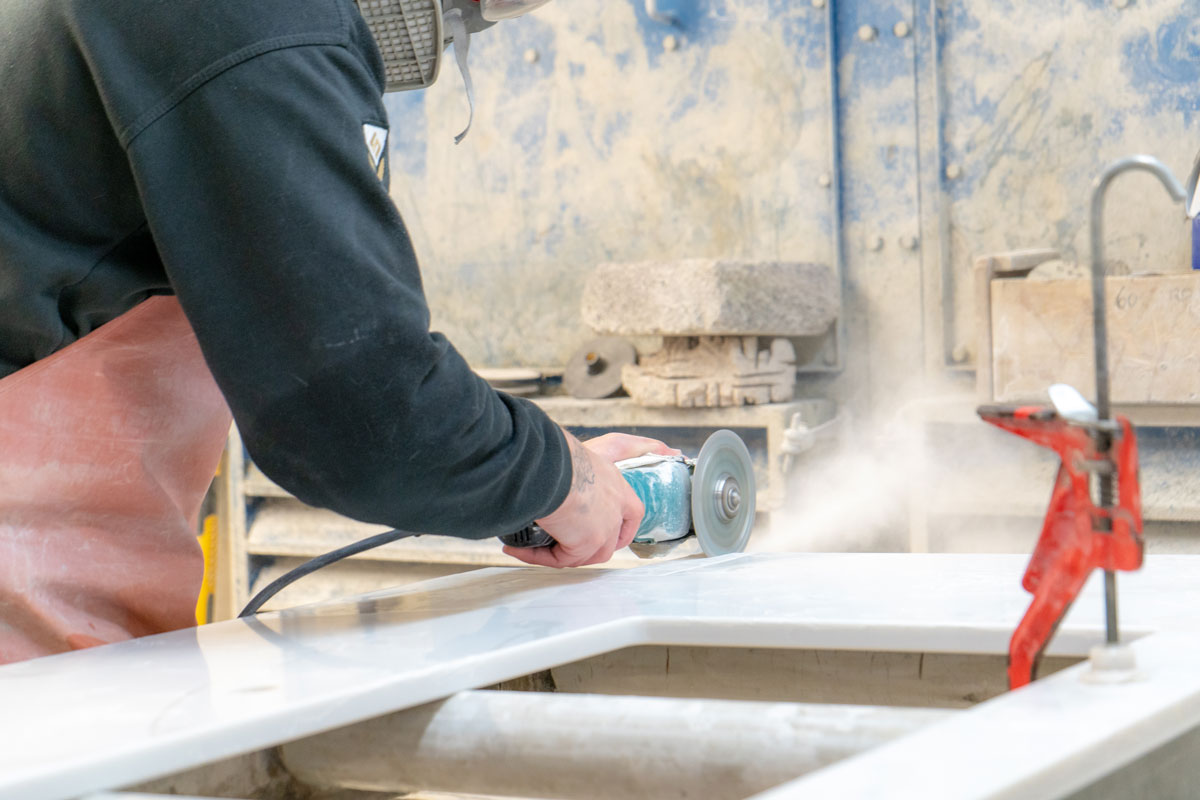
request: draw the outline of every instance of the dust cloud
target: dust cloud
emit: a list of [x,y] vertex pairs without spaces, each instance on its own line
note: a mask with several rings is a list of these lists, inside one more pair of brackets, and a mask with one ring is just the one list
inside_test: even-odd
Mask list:
[[927,397],[907,404],[886,420],[867,425],[845,416],[827,431],[810,451],[800,457],[788,476],[785,502],[751,538],[750,551],[855,552],[953,551],[958,552],[1028,552],[1040,528],[1057,463],[1052,453],[988,425],[969,411],[975,406],[968,398]]

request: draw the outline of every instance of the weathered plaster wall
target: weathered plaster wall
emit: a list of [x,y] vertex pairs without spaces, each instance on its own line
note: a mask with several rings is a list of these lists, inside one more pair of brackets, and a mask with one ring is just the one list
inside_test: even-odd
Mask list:
[[[1184,180],[1200,143],[1200,1],[1135,0],[1122,8],[1112,0],[1007,0],[1003,2],[948,3],[943,13],[946,87],[945,120],[946,162],[962,169],[962,178],[947,183],[951,204],[953,258],[963,268],[974,254],[1023,247],[1057,246],[1072,260],[1090,260],[1087,223],[1091,183],[1106,163],[1138,151],[1158,156]],[[1187,222],[1153,177],[1140,174],[1120,178],[1108,195],[1106,253],[1116,271],[1173,271],[1189,269],[1190,251]],[[960,315],[967,310],[971,291],[964,272],[959,271],[955,304]]]
[[[466,100],[451,61],[433,90],[391,98],[393,192],[421,255],[435,322],[476,365],[561,364],[589,335],[577,311],[583,278],[599,261],[721,257],[834,262],[835,192],[841,187],[848,330],[841,376],[805,378],[802,389],[878,409],[927,388],[968,386],[973,329],[970,265],[976,255],[1012,248],[1053,246],[1086,260],[1088,187],[1107,161],[1132,152],[1154,153],[1185,178],[1200,137],[1200,0],[661,0],[659,6],[680,16],[678,29],[650,19],[639,0],[557,0],[534,14],[484,32],[471,43],[478,110],[472,134],[457,148],[451,141],[466,119]],[[1125,269],[1186,270],[1189,253],[1184,222],[1151,177],[1121,178],[1110,195],[1108,254]],[[828,19],[835,19],[840,161],[834,163],[826,36]]]
[[[457,148],[451,139],[466,120],[466,99],[452,62],[432,91],[391,99],[393,126],[393,193],[418,246],[436,321],[473,362],[484,364],[560,364],[590,335],[579,320],[579,300],[587,271],[602,261],[703,257],[762,258],[772,260],[830,260],[828,191],[818,186],[818,175],[828,172],[828,101],[822,77],[824,13],[808,4],[775,0],[733,0],[684,4],[681,31],[648,19],[640,2],[564,0],[474,37],[471,53],[477,101],[474,129]],[[663,41],[674,34],[679,49],[666,51]]]

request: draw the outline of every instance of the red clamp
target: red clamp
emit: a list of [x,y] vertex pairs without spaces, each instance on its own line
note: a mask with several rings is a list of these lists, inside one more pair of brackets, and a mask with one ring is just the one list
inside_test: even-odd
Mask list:
[[[1098,449],[1097,434],[1102,431],[1097,423],[1078,423],[1062,417],[1052,407],[1013,407],[985,406],[978,409],[980,417],[991,424],[1055,451],[1062,459],[1042,530],[1021,584],[1035,596],[1010,641],[1008,671],[1010,689],[1033,681],[1040,656],[1093,569],[1134,571],[1142,567],[1144,544],[1136,437],[1129,419],[1119,416],[1111,433],[1111,448],[1107,456]],[[1112,469],[1117,489],[1117,506],[1112,509],[1099,508],[1091,501],[1090,473]]]

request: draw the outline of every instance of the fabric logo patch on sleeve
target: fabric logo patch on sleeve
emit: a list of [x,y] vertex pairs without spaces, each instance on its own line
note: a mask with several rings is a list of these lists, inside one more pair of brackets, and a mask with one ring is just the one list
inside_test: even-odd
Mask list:
[[364,135],[372,167],[381,181],[384,177],[386,164],[387,143],[389,132],[387,128],[382,127],[365,122],[363,126]]

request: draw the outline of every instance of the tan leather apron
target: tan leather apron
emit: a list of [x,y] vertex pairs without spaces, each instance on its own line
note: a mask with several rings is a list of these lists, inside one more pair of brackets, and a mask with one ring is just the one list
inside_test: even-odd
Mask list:
[[190,626],[204,567],[196,536],[196,516],[219,459],[230,423],[228,408],[205,363],[192,330],[175,297],[154,297],[54,354],[0,380],[0,664]]

